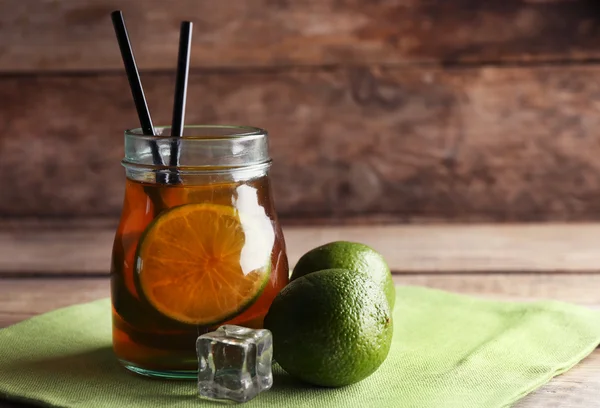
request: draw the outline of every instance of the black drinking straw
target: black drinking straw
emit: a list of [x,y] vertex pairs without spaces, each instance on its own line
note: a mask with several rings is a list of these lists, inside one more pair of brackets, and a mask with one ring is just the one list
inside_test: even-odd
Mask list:
[[[186,98],[189,73],[190,57],[190,53],[193,23],[187,21],[181,22],[177,66],[176,83],[175,88],[173,110],[171,132],[171,137],[182,137],[185,119]],[[170,157],[169,166],[179,166],[179,140],[172,140],[170,147]]]
[[[119,9],[111,13],[111,17],[127,76],[141,126],[144,135],[155,135],[154,129],[141,82],[138,70],[122,13]],[[150,146],[154,165],[160,166],[164,166],[157,144],[151,141]]]

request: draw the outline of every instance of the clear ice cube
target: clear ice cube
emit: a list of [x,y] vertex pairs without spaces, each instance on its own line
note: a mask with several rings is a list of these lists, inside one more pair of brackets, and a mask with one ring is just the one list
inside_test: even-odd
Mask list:
[[270,331],[265,329],[255,330],[233,325],[225,325],[220,327],[215,331],[201,335],[196,343],[199,365],[198,378],[199,394],[203,397],[215,399],[227,399],[239,402],[246,402],[253,398],[262,391],[270,389],[273,381],[272,372],[272,336]]

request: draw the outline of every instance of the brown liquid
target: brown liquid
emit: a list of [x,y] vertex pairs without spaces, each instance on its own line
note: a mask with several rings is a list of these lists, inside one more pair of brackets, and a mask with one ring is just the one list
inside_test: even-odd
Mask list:
[[255,328],[261,328],[266,314],[274,298],[287,283],[289,272],[284,240],[272,203],[268,178],[264,176],[250,181],[193,186],[187,185],[169,185],[147,184],[127,179],[122,217],[115,237],[112,260],[111,278],[113,313],[113,344],[116,355],[125,364],[152,371],[193,371],[197,369],[195,343],[198,336],[217,327],[187,325],[168,318],[155,310],[138,290],[135,281],[136,251],[140,238],[151,221],[169,208],[190,203],[210,203],[235,207],[241,212],[258,211],[269,219],[274,235],[274,242],[271,254],[271,276],[262,293],[253,304],[229,321],[218,324],[235,324]]

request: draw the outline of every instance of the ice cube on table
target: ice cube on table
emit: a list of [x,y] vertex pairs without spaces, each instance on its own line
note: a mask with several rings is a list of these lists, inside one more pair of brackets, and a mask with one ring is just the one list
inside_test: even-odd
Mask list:
[[199,392],[200,396],[214,399],[227,399],[239,402],[246,402],[253,398],[261,392],[270,389],[273,381],[272,372],[272,336],[270,331],[265,329],[255,330],[233,325],[226,325],[219,327],[216,331],[200,335],[196,343],[199,364],[198,379]]

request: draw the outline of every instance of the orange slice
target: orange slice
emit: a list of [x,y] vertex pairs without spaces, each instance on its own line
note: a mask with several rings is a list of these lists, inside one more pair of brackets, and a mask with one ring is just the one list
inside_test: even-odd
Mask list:
[[140,240],[136,260],[136,277],[142,293],[151,305],[162,314],[180,322],[197,325],[210,325],[225,321],[243,311],[258,298],[269,278],[271,266],[270,256],[274,240],[273,228],[265,228],[266,222],[255,214],[250,217],[244,215],[232,207],[213,204],[187,204],[166,211],[151,223]]

